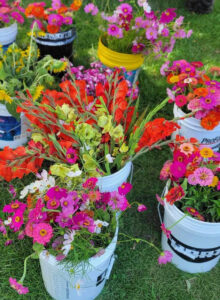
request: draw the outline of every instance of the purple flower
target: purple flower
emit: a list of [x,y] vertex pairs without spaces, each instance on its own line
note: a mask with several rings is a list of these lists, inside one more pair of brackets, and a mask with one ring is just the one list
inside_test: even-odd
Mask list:
[[50,25],[61,26],[63,23],[63,17],[61,15],[57,14],[50,14],[48,18],[48,24]]
[[117,11],[121,12],[124,16],[125,15],[132,14],[132,10],[133,12],[132,6],[126,3],[121,4],[119,7],[118,5]]
[[173,176],[178,179],[179,178],[183,177],[185,175],[186,169],[186,165],[183,163],[178,161],[174,161],[171,165],[170,167],[170,171]]
[[120,32],[120,28],[116,25],[114,24],[108,24],[108,28],[107,31],[110,36],[115,36],[115,37],[119,36]]
[[182,29],[180,29],[176,31],[174,35],[175,38],[180,38],[178,39],[185,38],[186,38],[186,32]]
[[51,199],[55,199],[54,198],[58,200],[60,200],[62,198],[67,196],[67,190],[63,188],[58,187],[60,186],[56,186],[51,188],[47,191],[46,196],[48,197],[48,201],[51,197]]
[[72,25],[73,21],[72,17],[67,17],[69,16],[63,18],[63,24],[68,25]]
[[170,32],[168,28],[163,28],[161,32],[161,35],[165,37],[168,37]]
[[160,22],[163,23],[170,23],[176,16],[175,10],[177,9],[174,8],[169,8],[161,14]]
[[56,218],[55,220],[59,225],[59,226],[63,228],[65,227],[69,227],[72,223],[71,219],[65,214],[64,213],[60,213]]
[[3,245],[7,246],[11,245],[13,242],[13,240],[9,239],[5,242],[5,244]]
[[179,27],[183,24],[184,18],[185,17],[181,16],[175,20],[174,26],[174,30],[176,30],[176,27]]
[[19,13],[15,11],[11,13],[11,17],[19,23],[22,24],[24,23],[24,19],[22,15]]
[[160,73],[162,76],[166,76],[166,71],[168,71],[170,62],[169,60],[167,61],[162,65],[160,69]]
[[9,185],[9,191],[13,198],[17,197],[16,196],[16,191],[13,185]]
[[193,32],[193,30],[189,30],[186,35],[186,38],[190,38]]
[[205,167],[201,167],[197,169],[196,169],[193,174],[195,175],[197,183],[202,186],[206,186],[211,185],[213,180],[214,176],[213,172],[209,169]]
[[130,192],[130,191],[132,188],[132,184],[128,183],[123,183],[118,189],[119,194],[121,195],[125,195]]
[[48,200],[47,203],[47,208],[53,210],[53,209],[57,209],[60,205],[59,199],[58,201],[56,198],[52,198]]
[[57,10],[61,8],[61,1],[59,0],[52,0],[52,6],[53,10]]
[[201,97],[200,100],[201,107],[205,109],[211,109],[215,107],[216,105],[217,107],[217,102],[215,97],[210,95],[209,95],[205,97]]
[[91,13],[92,15],[96,15],[98,12],[99,11],[97,6],[96,6],[92,3],[88,3],[90,4],[87,4],[84,8],[85,13]]
[[108,204],[113,210],[114,210],[118,209],[122,211],[126,210],[129,205],[128,201],[127,200],[124,195],[121,195],[116,191],[110,193],[110,198]]
[[166,251],[163,251],[160,255],[158,259],[158,263],[161,264],[166,264],[167,262],[171,262],[173,254],[172,256],[172,253],[170,251],[164,250]]
[[77,160],[78,159],[77,152],[75,149],[71,148],[69,148],[66,153],[66,158],[68,163],[72,164],[76,164],[75,163]]
[[197,180],[195,175],[194,174],[190,174],[188,177],[188,179],[187,179],[189,184],[192,185],[197,185]]
[[2,13],[0,13],[0,22],[7,23],[11,22],[10,21],[10,20],[9,16]]
[[139,204],[137,209],[139,213],[140,212],[147,210],[147,207],[145,205],[141,204]]
[[152,27],[148,27],[145,34],[147,39],[150,40],[158,39],[157,38],[157,34],[158,34],[157,30]]

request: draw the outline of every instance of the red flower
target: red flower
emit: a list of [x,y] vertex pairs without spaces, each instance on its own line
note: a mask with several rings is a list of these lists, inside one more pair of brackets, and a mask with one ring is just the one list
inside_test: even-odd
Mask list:
[[181,186],[178,186],[171,188],[168,193],[167,193],[165,197],[168,203],[169,202],[172,206],[174,203],[175,202],[181,200],[185,195],[183,188]]

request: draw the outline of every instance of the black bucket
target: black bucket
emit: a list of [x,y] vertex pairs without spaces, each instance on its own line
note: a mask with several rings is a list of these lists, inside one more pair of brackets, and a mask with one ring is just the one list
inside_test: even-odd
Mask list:
[[42,58],[46,55],[50,54],[53,58],[58,59],[65,57],[69,59],[71,62],[73,59],[73,41],[75,40],[76,36],[76,32],[75,28],[73,28],[67,31],[54,34],[46,33],[46,35],[42,37],[38,37],[35,39],[37,44],[40,51],[40,58]]

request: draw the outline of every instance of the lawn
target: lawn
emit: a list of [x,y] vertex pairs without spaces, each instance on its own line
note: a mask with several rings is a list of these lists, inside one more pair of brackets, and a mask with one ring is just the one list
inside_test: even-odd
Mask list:
[[[133,300],[208,300],[219,300],[220,272],[220,264],[213,270],[205,274],[190,274],[177,270],[173,264],[162,266],[157,265],[157,253],[142,243],[129,242],[131,243],[119,243],[116,250],[117,258],[113,268],[111,276],[98,300],[120,300],[124,299]],[[149,208],[146,212],[138,213],[135,209],[131,209],[121,220],[120,231],[133,236],[152,241],[159,246],[161,237],[159,220],[157,212],[157,204],[155,198],[155,193],[161,193],[163,185],[159,180],[159,172],[164,162],[169,156],[168,148],[162,151],[156,150],[142,157],[135,162],[133,180],[134,187],[130,195],[131,200],[143,203]],[[191,61],[202,61],[208,68],[219,63],[220,53],[219,47],[220,43],[220,22],[220,1],[216,0],[214,10],[210,15],[198,15],[185,11],[183,0],[150,0],[153,9],[160,10],[170,7],[177,7],[178,14],[185,16],[185,22],[193,31],[192,38],[176,42],[176,46],[169,60],[184,59]],[[48,300],[52,299],[46,292],[40,273],[39,260],[34,260],[28,265],[27,278],[23,284],[29,287],[30,293],[25,296],[19,296],[9,287],[8,278],[11,276],[18,279],[22,275],[23,257],[30,254],[31,245],[29,240],[17,241],[8,247],[4,247],[3,239],[0,235],[0,300],[22,300],[20,299],[37,300]],[[152,107],[160,102],[166,95],[167,82],[161,76],[159,70],[163,60],[157,61],[147,58],[140,73],[139,80],[141,103],[141,107]],[[75,65],[82,64],[88,66],[89,62],[93,61],[96,57],[97,44],[99,35],[92,19],[81,12],[78,17],[77,28],[78,37],[75,43]],[[0,182],[1,209],[8,202],[9,196],[6,182]],[[19,32],[18,39],[20,45],[24,46],[27,42],[27,26],[22,26]],[[161,116],[172,117],[172,106],[167,106],[158,114]],[[30,181],[30,176],[23,181],[15,180],[14,184],[21,186]],[[22,2],[30,3],[27,0]]]

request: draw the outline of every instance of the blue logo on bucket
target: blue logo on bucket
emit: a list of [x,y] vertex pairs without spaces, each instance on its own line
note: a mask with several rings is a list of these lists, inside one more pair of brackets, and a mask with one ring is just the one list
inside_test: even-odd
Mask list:
[[21,135],[21,121],[17,121],[14,117],[8,116],[0,116],[0,140],[12,141],[16,139],[14,138],[19,135]]

